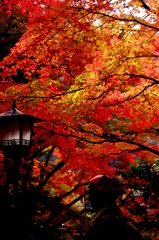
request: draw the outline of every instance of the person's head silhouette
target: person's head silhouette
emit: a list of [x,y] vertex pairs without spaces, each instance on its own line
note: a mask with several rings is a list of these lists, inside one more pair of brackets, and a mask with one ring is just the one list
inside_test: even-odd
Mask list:
[[88,229],[86,233],[86,239],[89,240],[115,240],[119,239],[126,240],[143,240],[142,236],[134,225],[132,224],[131,219],[129,219],[121,213],[120,209],[116,201],[118,196],[123,193],[123,187],[121,181],[117,178],[113,176],[98,175],[91,179],[89,186],[89,199],[92,206],[96,213],[93,216]]
[[123,190],[121,182],[118,178],[111,176],[111,177],[104,175],[98,175],[94,177],[93,177],[90,182],[88,188],[89,186],[89,198],[92,208],[96,210],[96,209],[101,208],[108,205],[109,206],[116,205],[116,201],[117,197],[121,194]]

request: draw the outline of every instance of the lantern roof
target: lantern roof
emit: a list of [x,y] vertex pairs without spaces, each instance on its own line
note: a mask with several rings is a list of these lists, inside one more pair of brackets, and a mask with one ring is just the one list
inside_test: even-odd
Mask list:
[[36,117],[33,116],[29,114],[24,113],[20,111],[15,108],[16,104],[15,106],[15,102],[13,102],[12,107],[13,108],[5,112],[0,114],[0,121],[4,121],[11,118],[14,119],[14,118],[25,119],[33,119],[35,123],[36,122],[40,122],[44,121],[43,119]]
[[16,109],[13,110],[12,108],[11,110],[9,110],[1,114],[0,113],[0,117],[4,117],[2,116],[6,117],[5,116],[17,115],[24,114],[22,112]]

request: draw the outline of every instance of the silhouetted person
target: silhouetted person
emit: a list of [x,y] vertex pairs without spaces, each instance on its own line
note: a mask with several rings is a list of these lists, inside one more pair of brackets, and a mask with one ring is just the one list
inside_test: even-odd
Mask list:
[[127,218],[122,215],[118,206],[116,202],[117,197],[121,194],[123,190],[120,182],[117,178],[113,177],[109,177],[104,175],[98,175],[91,179],[89,186],[89,199],[93,209],[97,212],[96,213],[92,220],[90,225],[86,234],[86,240],[116,240],[120,239],[125,240],[143,240],[142,236],[136,228]]

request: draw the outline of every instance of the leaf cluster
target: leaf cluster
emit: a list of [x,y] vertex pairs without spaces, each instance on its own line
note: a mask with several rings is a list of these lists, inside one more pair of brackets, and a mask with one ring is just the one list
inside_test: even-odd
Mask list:
[[123,179],[124,181],[124,185],[125,193],[122,197],[120,204],[122,210],[130,216],[136,223],[139,229],[144,232],[145,231],[149,232],[153,237],[157,237],[158,233],[159,225],[158,198],[159,200],[159,187],[158,183],[159,179],[159,175],[158,168],[159,164],[158,160],[155,164],[148,164],[143,160],[138,163],[136,167],[132,165],[130,170],[122,174]]

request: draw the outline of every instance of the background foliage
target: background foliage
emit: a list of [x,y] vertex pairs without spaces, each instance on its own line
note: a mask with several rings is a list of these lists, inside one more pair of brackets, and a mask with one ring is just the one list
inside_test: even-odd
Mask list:
[[[121,201],[124,213],[132,216],[138,226],[142,230],[152,230],[152,237],[157,237],[158,226],[157,193],[158,170],[157,166],[159,153],[158,138],[158,124],[159,120],[158,99],[159,90],[158,67],[158,57],[159,5],[157,0],[107,1],[66,0],[62,1],[54,0],[36,1],[2,0],[0,4],[0,98],[1,113],[8,110],[15,99],[18,110],[43,118],[44,122],[35,125],[32,147],[26,159],[21,159],[16,173],[12,159],[5,159],[1,153],[0,169],[1,173],[1,189],[3,197],[1,207],[4,224],[8,224],[12,230],[7,233],[11,238],[13,231],[16,238],[21,236],[20,229],[31,229],[28,234],[40,232],[38,238],[46,239],[53,234],[55,236],[62,224],[72,219],[77,219],[77,225],[72,228],[79,232],[85,231],[84,215],[74,212],[74,203],[78,201],[83,193],[83,188],[95,174],[118,175],[125,184],[126,192],[125,199]],[[18,176],[18,196],[15,201],[14,176]],[[19,223],[13,222],[17,210],[19,215]],[[142,192],[142,196],[133,195],[135,190]],[[40,156],[45,156],[43,161],[39,160]],[[68,229],[72,224],[64,227]],[[49,226],[52,232],[47,231]]]

